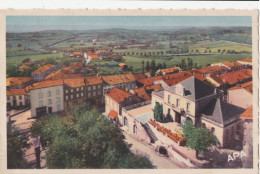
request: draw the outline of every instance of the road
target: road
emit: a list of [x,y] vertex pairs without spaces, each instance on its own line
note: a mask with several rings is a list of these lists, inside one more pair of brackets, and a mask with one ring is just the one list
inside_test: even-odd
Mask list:
[[132,145],[130,149],[133,153],[137,152],[137,154],[143,154],[143,155],[148,157],[154,166],[159,169],[177,169],[181,168],[167,157],[159,156],[158,152],[155,151],[151,146],[147,145],[144,144],[130,136],[124,131],[123,132],[123,133],[126,139],[125,140],[128,144],[132,144]]

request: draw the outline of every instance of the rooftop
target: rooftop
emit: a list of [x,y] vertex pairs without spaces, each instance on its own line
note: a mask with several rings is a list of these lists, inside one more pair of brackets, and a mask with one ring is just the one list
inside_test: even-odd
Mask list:
[[241,114],[246,110],[244,109],[239,107],[222,101],[218,98],[219,99],[213,99],[208,105],[202,112],[203,115],[202,118],[205,118],[210,120],[222,126],[225,126],[231,123],[239,118],[240,114]]
[[42,73],[54,67],[56,65],[48,64],[46,65],[45,65],[42,67],[41,67],[31,73]]
[[63,85],[63,80],[45,80],[47,81],[43,81],[41,82],[32,84],[28,89],[31,90],[43,88],[55,86]]
[[31,79],[31,77],[9,77],[11,78],[7,78],[6,81],[6,86],[19,85],[29,82]]
[[152,109],[152,105],[150,104],[146,104],[148,105],[144,105],[140,107],[139,107],[129,110],[128,109],[128,114],[131,115],[132,118],[136,118],[143,115],[148,113],[151,112],[153,113]]
[[243,119],[253,119],[253,106],[251,105],[247,110],[240,115],[240,118]]
[[59,69],[61,70],[55,71],[53,72],[48,75],[45,79],[46,80],[55,80],[64,79],[68,79],[79,78],[83,76],[82,74],[68,74],[63,71],[63,69]]
[[135,78],[133,74],[123,74],[119,75],[116,75],[102,76],[102,79],[108,84],[117,84],[129,82],[135,81]]
[[220,71],[224,70],[228,70],[228,68],[221,66],[216,65],[214,66],[204,67],[204,68],[193,70],[193,71],[204,74],[205,73],[206,74],[207,73],[211,73]]
[[243,65],[237,62],[232,62],[227,61],[223,62],[223,64],[231,68],[243,66]]
[[89,77],[85,77],[86,83],[86,85],[91,85],[102,84],[103,82],[102,77],[98,76],[91,76]]
[[231,88],[229,88],[229,90],[240,89],[244,89],[251,93],[252,95],[253,93],[253,86],[252,81],[247,82],[242,84],[240,84],[236,86]]
[[138,97],[134,95],[129,92],[126,91],[115,87],[111,89],[106,95],[108,96],[117,102],[120,103],[124,101],[130,97]]
[[137,81],[140,83],[144,85],[145,86],[149,86],[153,85],[154,81],[160,80],[163,79],[163,76],[155,76],[157,77],[152,77],[139,80]]
[[240,59],[237,61],[248,62],[252,62],[252,58],[242,58],[244,59]]
[[205,97],[209,95],[214,94],[215,90],[216,89],[212,86],[204,82],[193,76],[192,76],[173,86],[167,88],[165,89],[175,93],[180,93],[186,98],[193,100],[197,100],[201,98]]
[[85,78],[75,78],[71,79],[64,79],[64,84],[65,84],[70,87],[73,88],[78,87],[85,86],[84,79]]
[[167,73],[171,73],[181,71],[181,68],[177,67],[173,67],[169,68],[161,69],[159,70],[161,71],[167,74]]
[[6,94],[7,96],[14,95],[26,95],[29,93],[25,91],[27,90],[23,89],[9,89],[11,90],[6,90]]

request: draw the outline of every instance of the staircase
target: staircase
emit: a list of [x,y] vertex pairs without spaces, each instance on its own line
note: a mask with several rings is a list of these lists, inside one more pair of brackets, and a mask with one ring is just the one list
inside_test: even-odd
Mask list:
[[158,139],[149,126],[148,123],[146,123],[142,125],[151,139],[151,143],[153,143],[158,140]]

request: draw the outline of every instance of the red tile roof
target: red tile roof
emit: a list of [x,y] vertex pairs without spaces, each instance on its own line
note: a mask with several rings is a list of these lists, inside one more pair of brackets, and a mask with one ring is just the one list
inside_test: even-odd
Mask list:
[[154,81],[161,80],[163,79],[163,76],[155,76],[157,77],[152,77],[139,80],[137,81],[139,82],[145,86],[149,86],[153,85]]
[[133,89],[134,94],[135,94],[141,98],[145,100],[151,100],[151,97],[147,92],[145,88],[146,87],[143,87],[139,88]]
[[44,81],[37,83],[32,84],[28,89],[31,90],[43,88],[55,86],[63,85],[63,80],[46,80],[48,81]]
[[177,67],[170,67],[172,68],[161,69],[160,71],[164,72],[166,74],[176,72],[181,71],[181,68]]
[[103,82],[102,77],[98,76],[89,76],[91,77],[87,77],[85,78],[86,82],[86,85],[92,85],[103,84]]
[[19,85],[29,82],[31,79],[31,77],[9,77],[11,78],[7,78],[6,81],[6,86]]
[[77,56],[82,54],[79,52],[73,52],[73,55]]
[[194,70],[192,71],[200,73],[205,74],[203,73],[207,74],[220,71],[227,70],[228,70],[228,68],[221,66],[216,65],[214,66],[205,67],[203,68]]
[[253,106],[251,105],[245,112],[240,115],[240,118],[243,119],[253,119]]
[[132,97],[138,97],[134,95],[129,92],[126,91],[115,87],[111,89],[106,95],[113,99],[114,100],[118,103],[120,103],[126,100],[127,98]]
[[39,68],[31,73],[38,73],[36,74],[41,73],[42,73],[50,69],[51,68],[52,68],[56,65],[48,64],[44,66]]
[[172,79],[163,80],[166,82],[164,83],[167,83],[167,85],[171,86],[176,84],[192,76],[193,75],[186,75],[188,76],[179,77]]
[[243,65],[237,62],[232,62],[227,61],[223,62],[223,64],[231,68],[243,66]]
[[108,115],[109,117],[113,119],[118,116],[118,113],[116,111],[112,110]]
[[30,62],[25,62],[24,64],[28,65],[32,65],[32,63]]
[[148,90],[156,91],[163,90],[162,86],[160,85],[162,84],[156,84],[149,86],[145,86],[145,89]]
[[6,90],[6,94],[7,96],[14,95],[28,95],[28,91],[27,93],[25,89],[9,89],[11,90]]
[[106,83],[111,84],[117,84],[129,82],[135,81],[135,78],[133,74],[123,74],[119,75],[114,75],[106,76],[102,76],[102,78]]
[[72,79],[64,79],[64,84],[65,84],[72,88],[78,87],[85,86],[84,78],[76,78]]
[[237,61],[248,62],[252,62],[252,58],[242,58],[244,59],[240,59]]
[[69,74],[65,73],[63,69],[60,69],[60,70],[53,72],[46,77],[45,80],[53,80],[66,79],[79,78],[83,76],[82,74]]
[[135,79],[135,80],[139,80],[147,78],[146,77],[144,74],[140,73],[136,74],[133,74],[133,75]]
[[242,84],[240,84],[234,87],[230,88],[229,89],[229,90],[238,89],[244,88],[245,89],[252,94],[253,92],[253,86],[252,81],[247,82]]

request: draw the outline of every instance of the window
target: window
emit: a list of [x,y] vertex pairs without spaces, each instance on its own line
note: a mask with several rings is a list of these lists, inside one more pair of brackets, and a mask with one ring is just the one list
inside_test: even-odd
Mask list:
[[41,98],[43,98],[43,93],[41,91],[39,94],[38,92],[38,97]]
[[73,89],[71,89],[71,92],[73,92]]
[[7,96],[7,100],[10,100],[10,96]]
[[126,117],[124,117],[124,126],[127,126],[128,128],[128,121]]
[[81,87],[81,92],[84,88],[85,87]]
[[98,89],[102,88],[101,87],[101,85],[98,85]]
[[89,92],[88,95],[88,97],[91,97],[91,92]]
[[95,84],[92,88],[93,88],[94,91],[96,88]]
[[71,94],[70,99],[73,99],[73,95],[72,96]]
[[187,103],[186,109],[189,110],[190,108],[190,103]]
[[57,105],[57,111],[60,111],[61,109],[60,105]]
[[211,133],[214,134],[215,132],[215,128],[213,126],[211,129]]
[[68,96],[64,97],[67,99],[65,100],[68,100]]
[[77,91],[79,91],[79,88],[76,88]]
[[56,99],[56,103],[60,103],[60,98],[58,96]]
[[52,96],[51,95],[51,91],[48,91],[47,94],[48,97]]
[[76,94],[76,97],[79,98],[79,94]]
[[39,101],[39,107],[42,107],[43,105],[43,101]]
[[98,91],[98,95],[101,95],[101,91]]
[[97,96],[96,95],[96,92],[93,92],[93,97]]
[[137,135],[137,126],[135,124],[133,127],[133,133]]
[[52,104],[52,100],[50,99],[48,99],[48,103],[49,105]]
[[84,95],[84,93],[81,93],[81,97],[85,96]]
[[168,95],[168,103],[170,103],[170,95]]
[[180,99],[176,99],[176,106],[178,107],[180,104]]
[[58,88],[56,91],[56,95],[60,95],[60,90]]
[[91,91],[91,86],[89,86],[88,89],[88,91]]
[[22,98],[21,94],[19,97],[20,101]]
[[67,93],[68,93],[68,90],[64,91]]

